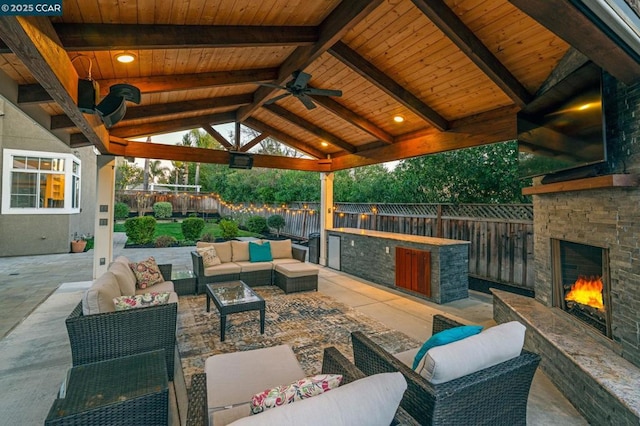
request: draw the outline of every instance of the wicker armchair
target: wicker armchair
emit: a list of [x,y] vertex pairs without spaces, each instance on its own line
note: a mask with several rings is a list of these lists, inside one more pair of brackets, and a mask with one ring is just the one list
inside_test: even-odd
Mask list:
[[176,337],[177,303],[170,303],[163,305],[84,316],[81,301],[66,319],[66,325],[70,342],[72,357],[72,362],[74,366],[126,356],[160,349],[164,349],[169,380],[173,381]]
[[[204,426],[208,425],[207,395],[206,384],[206,375],[203,373],[193,375],[189,395],[189,401],[186,426]],[[343,374],[343,385],[366,376],[361,371],[334,347],[325,348],[323,358],[322,373],[329,374]],[[397,411],[392,425],[420,425],[400,406]]]
[[[540,356],[525,350],[518,357],[494,366],[445,383],[433,385],[360,332],[353,332],[352,336],[355,364],[360,370],[369,375],[385,372],[401,372],[407,381],[408,387],[400,406],[423,425],[458,425],[462,424],[485,425],[526,425],[526,414],[527,400],[534,373],[540,361]],[[437,314],[433,321],[433,333],[456,326],[463,325]]]

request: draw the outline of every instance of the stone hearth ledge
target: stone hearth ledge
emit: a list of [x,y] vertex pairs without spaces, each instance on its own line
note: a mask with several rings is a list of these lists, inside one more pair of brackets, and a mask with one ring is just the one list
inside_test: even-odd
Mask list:
[[[640,369],[590,336],[578,323],[569,319],[567,315],[547,306],[532,298],[491,288],[494,298],[494,319],[499,323],[517,319],[527,326],[525,346],[528,350],[539,353],[542,357],[541,367],[556,385],[590,422],[616,424],[638,424],[640,417]],[[620,409],[628,413],[616,413],[622,416],[620,423],[611,417],[617,410],[610,404],[602,400],[602,391],[606,392],[621,404]],[[573,376],[579,371],[569,372],[564,358],[575,365],[584,376]],[[591,407],[582,407],[579,394],[593,399]],[[585,377],[590,377],[595,384],[584,382],[586,389],[582,389],[578,381],[583,381]],[[588,390],[593,390],[592,395],[584,395]],[[563,379],[554,376],[564,374]]]

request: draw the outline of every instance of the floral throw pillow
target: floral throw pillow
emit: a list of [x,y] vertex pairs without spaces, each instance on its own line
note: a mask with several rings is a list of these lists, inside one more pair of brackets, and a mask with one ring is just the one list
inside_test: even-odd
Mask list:
[[138,288],[143,289],[165,281],[157,264],[153,256],[147,259],[138,263],[132,262],[128,264],[136,277],[136,283]]
[[274,388],[266,390],[253,396],[251,402],[251,413],[256,414],[260,413],[268,409],[288,404],[300,400],[321,394],[327,391],[338,387],[342,381],[343,375],[322,374],[301,379],[291,384],[278,386]]
[[203,260],[203,265],[205,268],[221,264],[221,260],[218,256],[216,251],[214,247],[211,246],[207,247],[198,248],[197,251],[201,256]]
[[115,306],[115,310],[119,311],[137,308],[153,306],[165,304],[169,301],[170,293],[162,293],[152,292],[139,295],[131,296],[125,296],[115,297],[113,300]]

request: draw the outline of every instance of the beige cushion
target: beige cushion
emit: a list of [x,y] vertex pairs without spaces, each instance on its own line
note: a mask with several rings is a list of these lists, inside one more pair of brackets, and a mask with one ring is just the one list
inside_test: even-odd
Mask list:
[[174,292],[174,285],[172,281],[165,281],[160,283],[156,284],[150,288],[142,289],[136,289],[135,294],[141,294],[153,292]]
[[280,258],[278,259],[274,259],[270,262],[275,266],[281,264],[303,263],[298,260],[293,258]]
[[115,312],[115,308],[113,300],[116,297],[122,296],[117,280],[114,274],[107,271],[104,274],[97,278],[90,288],[83,294],[82,303],[84,315],[89,315],[110,312]]
[[307,276],[314,275],[318,275],[318,271],[319,271],[317,267],[306,263],[296,262],[298,263],[291,263],[279,264],[275,266],[275,270],[290,278],[294,278]]
[[115,276],[119,285],[121,294],[125,296],[128,296],[136,294],[136,278],[133,272],[127,263],[120,261],[114,261],[108,269],[108,271],[113,273]]
[[480,333],[452,343],[432,348],[428,351],[424,359],[424,367],[419,370],[420,374],[432,383],[437,384],[449,381],[501,363],[520,355],[523,347],[526,327],[517,321],[513,321],[492,327]]
[[249,243],[245,241],[231,241],[232,253],[232,262],[248,261],[250,260],[249,249]]
[[[250,413],[249,402],[254,394],[282,384],[290,383],[305,376],[291,348],[287,344],[273,347],[246,351],[215,355],[206,359],[204,369],[206,374],[208,405],[211,425],[226,424],[234,415],[230,412],[213,414],[217,411],[231,405],[246,404],[240,411],[242,416],[246,416]],[[228,417],[224,423],[219,419],[223,417]]]
[[129,265],[130,261],[127,257],[123,256],[119,256],[114,259],[114,264],[115,262],[124,263],[125,265]]
[[237,262],[235,263],[241,267],[241,272],[250,272],[255,271],[270,270],[274,268],[271,262],[254,262],[246,261],[244,262]]
[[387,426],[391,424],[407,386],[406,380],[400,372],[378,374],[366,377],[344,385],[319,395],[269,410],[259,414],[243,418],[231,424],[236,426],[249,425],[284,425],[319,424],[337,426],[365,425],[370,426]]
[[239,274],[241,271],[241,267],[235,263],[230,262],[228,263],[222,263],[222,264],[210,267],[204,269],[204,276],[213,276],[231,274]]
[[292,258],[292,244],[290,239],[286,240],[276,240],[270,241],[271,251],[273,259],[286,258]]

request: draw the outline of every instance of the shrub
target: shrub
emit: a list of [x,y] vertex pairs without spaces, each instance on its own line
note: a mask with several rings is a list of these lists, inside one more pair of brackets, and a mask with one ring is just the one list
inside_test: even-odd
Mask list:
[[197,240],[205,226],[204,220],[200,218],[189,217],[189,218],[184,219],[181,225],[182,233],[186,240]]
[[285,219],[280,215],[272,215],[267,219],[267,223],[269,227],[274,228],[276,231],[277,236],[279,237],[281,229],[284,228],[285,224]]
[[200,240],[204,242],[215,242],[216,237],[212,233],[208,232],[201,236]]
[[128,218],[130,210],[127,204],[122,202],[117,202],[114,206],[114,219],[117,220],[123,220]]
[[219,226],[222,232],[222,238],[227,239],[232,239],[238,236],[238,225],[234,221],[226,219],[220,220]]
[[134,244],[147,244],[153,241],[154,232],[155,232],[156,221],[154,217],[150,216],[142,216],[140,217],[130,218],[125,221],[124,225],[126,234],[129,240]]
[[154,216],[158,219],[164,219],[171,218],[172,214],[172,204],[168,202],[156,202],[153,206]]
[[177,244],[177,240],[175,237],[168,235],[162,235],[158,237],[157,237],[154,243],[156,248],[160,248],[171,247]]
[[259,234],[266,230],[267,230],[267,222],[265,218],[261,216],[252,216],[247,220],[246,224],[248,231]]

